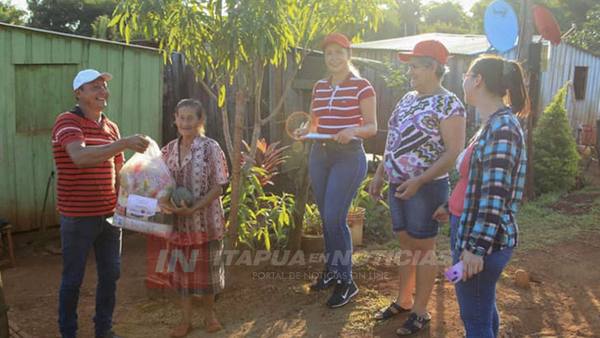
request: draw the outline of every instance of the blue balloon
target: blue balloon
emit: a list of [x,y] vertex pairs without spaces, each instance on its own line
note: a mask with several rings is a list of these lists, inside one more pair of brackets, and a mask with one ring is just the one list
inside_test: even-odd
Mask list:
[[487,7],[484,17],[484,31],[489,42],[498,52],[506,52],[513,48],[516,44],[519,32],[517,16],[511,5],[502,0],[496,0]]

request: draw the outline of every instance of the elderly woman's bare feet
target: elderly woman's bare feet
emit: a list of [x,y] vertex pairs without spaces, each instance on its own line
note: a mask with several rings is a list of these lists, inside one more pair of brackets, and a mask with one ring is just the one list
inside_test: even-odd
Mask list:
[[191,323],[187,322],[183,322],[174,328],[170,335],[171,338],[180,338],[184,337],[190,333],[192,329],[192,327]]
[[206,332],[210,333],[217,332],[223,329],[222,325],[220,323],[216,318],[215,316],[212,316],[204,319],[204,324]]

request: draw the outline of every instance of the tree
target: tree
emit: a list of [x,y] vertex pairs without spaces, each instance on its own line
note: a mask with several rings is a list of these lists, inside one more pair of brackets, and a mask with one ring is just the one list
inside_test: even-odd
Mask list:
[[117,0],[27,0],[29,11],[32,13],[29,21],[29,26],[50,30],[81,35],[90,36],[93,34],[93,30],[92,25],[97,18],[103,15],[110,16],[116,6]]
[[13,5],[10,1],[6,2],[4,1],[0,1],[0,22],[3,22],[11,24],[15,24],[20,25],[24,23],[24,17],[26,13],[25,11],[19,9]]
[[451,23],[445,22],[438,22],[440,21],[432,23],[434,24],[423,25],[423,28],[421,29],[421,33],[436,32],[441,33],[460,34],[464,34],[471,33],[471,29],[467,26],[458,26]]
[[[542,5],[548,8],[553,13],[563,32],[569,29],[573,23],[580,26],[586,22],[587,14],[597,2],[597,0],[534,0],[534,4]],[[485,10],[489,4],[494,0],[480,0],[472,6],[470,10],[472,18],[471,23],[471,30],[476,33],[483,33],[483,21]],[[520,19],[520,0],[505,0],[511,5]]]
[[[152,2],[141,0],[127,0],[121,2],[116,10],[111,24],[118,24],[120,33],[129,41],[132,32],[140,31],[157,40],[166,60],[173,51],[182,52],[195,72],[200,83],[221,109],[226,149],[232,164],[231,197],[229,232],[233,239],[237,238],[239,195],[241,185],[240,151],[245,103],[250,96],[254,97],[253,118],[253,127],[249,158],[254,158],[262,127],[280,113],[287,91],[291,88],[292,78],[288,79],[283,94],[272,112],[263,112],[261,106],[262,86],[265,73],[270,66],[286,68],[293,65],[293,79],[308,52],[324,33],[340,30],[360,35],[367,29],[377,25],[381,17],[381,6],[384,0],[200,0],[193,1],[167,0]],[[228,96],[235,96],[234,133],[230,133],[230,116],[225,102]]]
[[423,10],[421,0],[396,0],[397,8],[396,7],[398,21],[399,20],[402,31],[402,36],[406,36],[413,35],[417,34]]
[[382,20],[377,30],[371,30],[367,31],[363,37],[365,41],[372,41],[385,39],[396,38],[403,35],[402,33],[401,22],[398,17],[398,11],[395,6],[391,6],[382,10]]
[[[471,18],[470,20],[471,32],[479,34],[484,34],[484,26],[483,24],[485,11],[487,8],[494,0],[480,0],[474,4],[470,9]],[[516,14],[518,19],[520,16],[520,4],[519,0],[506,0],[512,7]]]
[[573,23],[580,27],[582,25],[587,21],[588,13],[598,2],[597,0],[536,0],[534,3],[548,7],[556,18],[562,31],[568,30]]
[[370,41],[395,38],[417,34],[421,16],[422,5],[420,0],[397,0],[382,10],[382,19],[380,24],[375,31],[375,29],[368,30],[364,35],[363,40]]
[[439,3],[435,2],[428,5],[424,8],[424,22],[423,31],[431,31],[431,27],[435,26],[437,27],[446,29],[450,27],[454,30],[468,30],[469,27],[467,17],[461,6],[457,3],[449,1]]
[[536,193],[538,194],[556,191],[564,191],[572,188],[575,184],[579,168],[578,167],[579,156],[577,152],[575,139],[572,134],[566,113],[565,104],[568,85],[559,90],[538,121],[533,136],[534,148],[533,161],[535,176],[534,182]]
[[91,36],[96,38],[108,40],[112,40],[116,38],[114,30],[112,27],[109,27],[110,21],[110,17],[104,15],[100,15],[102,16],[97,17],[91,25],[92,30],[92,34]]
[[567,41],[575,45],[595,53],[600,53],[600,4],[598,4],[589,11],[588,13],[586,22],[583,24],[581,29],[576,31],[567,37]]

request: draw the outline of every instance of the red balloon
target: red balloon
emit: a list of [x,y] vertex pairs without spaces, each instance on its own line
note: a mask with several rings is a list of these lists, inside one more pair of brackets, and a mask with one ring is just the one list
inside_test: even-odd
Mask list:
[[561,35],[559,26],[555,18],[549,9],[543,6],[539,5],[534,5],[532,9],[535,25],[538,32],[545,39],[551,41],[552,44],[559,44],[561,41]]

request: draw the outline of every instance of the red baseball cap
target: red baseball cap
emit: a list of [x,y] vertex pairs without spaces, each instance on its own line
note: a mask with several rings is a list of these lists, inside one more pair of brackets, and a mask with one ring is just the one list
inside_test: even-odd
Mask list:
[[399,60],[403,62],[408,62],[411,57],[430,57],[444,65],[448,62],[449,53],[445,46],[440,42],[436,40],[426,40],[420,42],[415,45],[412,52],[402,52],[398,53]]
[[351,43],[350,41],[344,34],[335,32],[330,34],[325,37],[321,45],[322,49],[325,49],[326,46],[333,43],[337,44],[344,48],[351,48]]

